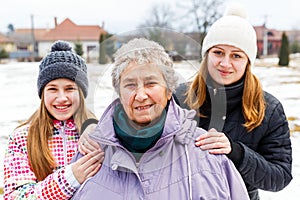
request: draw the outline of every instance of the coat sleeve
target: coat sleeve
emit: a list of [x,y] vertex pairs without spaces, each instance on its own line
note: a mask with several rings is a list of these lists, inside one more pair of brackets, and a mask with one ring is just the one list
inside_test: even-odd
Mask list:
[[238,169],[246,183],[250,185],[259,189],[270,191],[278,191],[282,189],[288,185],[292,179],[291,169],[292,167],[292,151],[290,137],[290,133],[287,120],[282,106],[279,101],[275,101],[270,106],[274,108],[268,113],[266,113],[266,116],[269,116],[268,123],[265,130],[260,130],[266,132],[258,145],[256,152],[240,142],[245,153],[242,161]]
[[74,194],[75,190],[68,181],[68,177],[66,175],[65,168],[61,168],[48,176],[42,181],[38,182],[33,172],[30,167],[27,156],[26,143],[27,134],[27,130],[22,129],[21,131],[17,129],[9,138],[8,146],[5,153],[4,164],[4,199],[10,200],[23,199],[68,199]]

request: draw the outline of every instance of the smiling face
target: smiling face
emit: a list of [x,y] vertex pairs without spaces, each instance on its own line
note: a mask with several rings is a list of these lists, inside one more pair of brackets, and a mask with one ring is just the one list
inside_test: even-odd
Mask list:
[[60,120],[66,120],[70,119],[77,110],[78,109],[80,104],[79,89],[75,82],[68,79],[62,78],[51,81],[47,84],[44,89],[44,102],[46,107],[48,111],[55,119]]
[[120,99],[124,109],[129,119],[142,126],[148,124],[156,118],[160,117],[166,106],[168,100],[170,100],[172,93],[167,89],[166,82],[164,78],[160,69],[156,66],[152,64],[139,65],[133,62],[131,62],[127,68],[121,73],[120,82]]
[[219,84],[226,85],[228,85],[236,82],[241,79],[244,74],[248,62],[248,58],[247,56],[243,51],[238,48],[232,46],[224,45],[217,45],[213,47],[208,51],[208,71],[213,80]]

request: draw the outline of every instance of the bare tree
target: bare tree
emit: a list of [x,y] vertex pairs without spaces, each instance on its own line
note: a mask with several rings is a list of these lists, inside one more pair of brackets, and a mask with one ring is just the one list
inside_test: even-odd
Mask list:
[[174,17],[174,15],[168,4],[154,4],[150,10],[150,14],[149,17],[145,20],[146,21],[139,26],[141,27],[153,27],[168,28],[172,28],[172,24]]
[[[182,10],[183,10],[184,15],[180,18],[185,19],[192,20],[194,25],[192,26],[196,27],[196,31],[198,36],[198,38],[193,38],[197,41],[202,45],[203,40],[207,32],[209,27],[219,18],[221,17],[220,9],[225,1],[219,0],[188,0],[183,3],[179,3],[178,6]],[[201,50],[200,52],[200,59],[201,57]],[[185,27],[186,29],[190,27]],[[190,23],[186,23],[184,24],[188,24]]]
[[[145,22],[140,25],[139,24],[139,28],[149,28],[146,30],[148,38],[156,41],[166,47],[170,37],[166,37],[164,29],[174,29],[175,25],[177,26],[177,30],[181,32],[188,32],[188,30],[192,28],[192,35],[188,34],[201,45],[209,27],[219,18],[221,17],[220,9],[225,1],[223,0],[188,0],[183,2],[174,3],[175,7],[172,8],[169,4],[157,4],[152,7],[149,13],[150,13]],[[201,57],[201,51],[199,50],[200,59]]]
[[156,4],[151,7],[149,14],[150,13],[145,22],[139,25],[139,28],[144,28],[144,34],[150,39],[158,42],[165,47],[166,47],[167,43],[167,38],[165,35],[165,29],[172,29],[172,24],[174,17],[174,15],[168,4]]

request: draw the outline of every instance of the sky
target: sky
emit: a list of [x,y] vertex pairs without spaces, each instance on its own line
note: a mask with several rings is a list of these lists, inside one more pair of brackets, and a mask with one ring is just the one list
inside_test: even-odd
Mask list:
[[[165,3],[172,7],[178,6],[179,0],[100,0],[25,0],[1,0],[0,5],[0,32],[6,33],[8,24],[13,24],[15,28],[31,28],[32,19],[35,28],[53,28],[54,24],[54,17],[57,17],[58,24],[68,17],[77,25],[97,25],[101,26],[104,22],[104,29],[112,33],[118,33],[133,30],[146,19],[150,16],[151,7],[156,4]],[[299,13],[300,5],[300,0],[280,0],[276,1],[272,0],[238,0],[244,4],[248,11],[248,19],[252,25],[262,25],[266,19],[267,27],[276,29],[285,30],[300,29],[300,17]],[[183,1],[188,2],[189,0]]]

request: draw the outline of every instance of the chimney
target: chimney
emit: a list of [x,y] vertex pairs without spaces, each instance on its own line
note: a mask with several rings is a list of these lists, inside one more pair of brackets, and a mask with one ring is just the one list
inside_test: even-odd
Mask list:
[[54,22],[55,28],[56,28],[58,24],[57,23],[57,17],[54,17]]
[[105,22],[103,20],[102,22],[102,27],[100,28],[104,29]]

